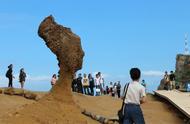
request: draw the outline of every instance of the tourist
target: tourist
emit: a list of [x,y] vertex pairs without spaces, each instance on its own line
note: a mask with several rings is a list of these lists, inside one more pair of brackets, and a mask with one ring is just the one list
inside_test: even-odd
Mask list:
[[170,82],[170,90],[176,89],[175,88],[176,85],[175,84],[175,73],[174,75],[173,71],[171,71],[169,76]]
[[82,81],[83,88],[84,94],[89,95],[89,80],[86,74],[84,74]]
[[109,91],[112,97],[116,96],[115,95],[113,89],[113,84],[114,83],[110,82],[109,89]]
[[146,90],[146,83],[144,79],[143,78],[141,85],[145,87]]
[[56,74],[53,74],[51,81],[52,88],[56,83],[57,79],[57,78]]
[[106,86],[106,94],[109,95],[109,88],[110,87]]
[[21,70],[20,68],[19,81],[21,85],[22,90],[24,87],[24,85],[26,77],[26,73],[24,72],[24,68],[22,68]]
[[132,82],[128,84],[127,88],[125,88],[126,96],[124,100],[125,105],[124,110],[124,119],[123,124],[145,124],[145,123],[142,111],[140,107],[140,103],[141,104],[145,102],[146,92],[145,94],[145,89],[139,82],[139,81],[141,74],[140,70],[137,68],[133,68],[130,70],[130,74],[132,81]]
[[113,86],[113,96],[114,98],[117,94],[117,82],[115,82]]
[[74,76],[72,83],[72,90],[73,92],[77,92],[78,91],[77,86],[77,78],[75,73]]
[[96,92],[96,96],[97,96],[101,95],[100,90],[100,79],[98,74],[96,74],[95,78],[95,82]]
[[118,98],[120,98],[121,86],[120,81],[118,81],[118,83],[116,87],[117,91]]
[[145,87],[145,92],[147,90],[146,87],[147,89],[147,84],[143,78],[141,85]]
[[104,79],[101,73],[102,72],[98,72],[99,77],[100,85],[101,94],[104,94]]
[[89,83],[90,93],[93,97],[94,95],[94,90],[95,84],[94,83],[94,79],[91,74],[88,75]]
[[8,71],[6,72],[6,76],[9,80],[8,88],[9,87],[13,87],[13,77],[14,79],[13,72],[13,65],[11,63],[8,67]]
[[167,71],[165,71],[164,80],[165,84],[164,88],[165,90],[169,90],[170,89],[169,86],[170,88],[169,82],[170,84],[169,76]]
[[77,85],[78,93],[82,93],[83,95],[83,91],[82,80],[82,74],[80,72],[78,75],[77,81]]

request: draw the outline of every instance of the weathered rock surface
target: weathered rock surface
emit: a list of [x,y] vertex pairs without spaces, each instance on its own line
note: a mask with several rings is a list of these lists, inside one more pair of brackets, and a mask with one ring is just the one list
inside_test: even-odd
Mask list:
[[[55,22],[53,17],[51,16],[49,16],[41,23],[38,32],[39,36],[43,39],[50,50],[56,55],[59,62],[59,64],[58,64],[61,68],[60,72],[63,72],[60,74],[69,73],[74,74],[76,71],[82,68],[82,65],[84,53],[81,46],[80,37],[73,33],[72,32],[70,28],[67,28],[60,25]],[[63,76],[65,75],[61,75],[59,76]]]
[[184,87],[184,83],[187,82],[189,82],[190,80],[190,55],[188,55],[178,54],[176,58],[176,71],[175,71],[177,83],[178,81],[180,85],[182,87]]
[[2,88],[4,89],[0,89],[0,92],[1,90],[3,94],[10,95],[15,95],[22,96],[28,99],[37,100],[39,100],[41,97],[36,94],[36,93],[22,89],[16,88]]
[[39,100],[39,97],[38,99],[37,94],[30,92],[25,92],[24,95],[24,97],[28,99]]
[[4,94],[10,95],[14,95],[14,91],[15,92],[13,88],[8,88],[4,89]]
[[95,120],[101,123],[102,124],[119,124],[119,120],[118,117],[108,118],[104,117],[100,115],[96,115],[86,110],[82,110],[82,114],[83,114],[93,119],[94,120]]
[[[60,74],[59,80],[55,86],[53,87],[52,92],[54,95],[55,96],[58,94],[66,94],[71,96],[71,84],[73,77],[74,73],[78,70],[82,68],[82,65],[84,53],[82,49],[81,44],[80,37],[73,33],[70,28],[67,28],[60,25],[55,22],[53,17],[51,16],[50,16],[46,18],[42,22],[39,27],[38,33],[40,37],[44,40],[47,46],[57,57],[59,63],[58,64],[60,68],[59,74]],[[59,96],[59,100],[60,98],[62,96]],[[60,93],[63,92],[65,93]]]
[[166,84],[165,85],[165,80],[163,78],[160,82],[160,84],[157,89],[160,90],[164,90],[164,88]]
[[55,22],[53,17],[49,16],[42,21],[39,27],[38,33],[40,37],[44,40],[47,46],[57,57],[60,69],[59,74],[59,78],[56,84],[51,90],[49,94],[45,95],[44,97],[34,104],[26,106],[23,110],[18,112],[22,115],[18,117],[14,116],[10,118],[5,122],[9,124],[16,122],[19,124],[23,122],[27,122],[29,124],[87,124],[87,120],[83,118],[85,118],[81,113],[79,108],[76,105],[72,97],[71,86],[71,81],[72,83],[74,73],[78,70],[82,68],[82,65],[84,53],[81,46],[80,37],[73,33],[72,33],[71,29],[64,27],[60,25]]

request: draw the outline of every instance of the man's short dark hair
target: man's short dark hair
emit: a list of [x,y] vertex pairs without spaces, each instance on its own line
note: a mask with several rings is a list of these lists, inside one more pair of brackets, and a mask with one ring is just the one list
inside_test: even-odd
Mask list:
[[130,71],[130,75],[133,81],[138,80],[140,79],[141,73],[140,69],[136,68],[132,68]]

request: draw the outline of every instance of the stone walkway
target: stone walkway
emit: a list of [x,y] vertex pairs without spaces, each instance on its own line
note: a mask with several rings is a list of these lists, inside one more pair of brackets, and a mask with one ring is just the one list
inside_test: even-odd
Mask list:
[[190,92],[181,92],[176,90],[168,91],[162,90],[158,90],[160,91],[154,91],[155,95],[157,95],[167,100],[176,107],[189,118],[190,118]]

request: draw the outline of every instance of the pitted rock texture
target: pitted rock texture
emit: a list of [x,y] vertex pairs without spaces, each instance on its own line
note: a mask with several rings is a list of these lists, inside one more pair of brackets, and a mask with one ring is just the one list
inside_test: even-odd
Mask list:
[[80,37],[73,33],[72,32],[70,28],[67,28],[61,25],[57,24],[52,16],[49,16],[42,21],[39,27],[38,33],[40,37],[44,40],[48,48],[56,55],[58,60],[58,64],[60,68],[59,74],[59,80],[58,80],[56,85],[53,87],[51,91],[54,96],[58,99],[59,99],[63,98],[63,100],[66,100],[62,97],[64,96],[60,96],[57,94],[64,94],[68,96],[72,97],[71,90],[71,84],[73,77],[74,73],[78,70],[82,68],[82,65],[84,53],[82,49],[81,44]]
[[4,123],[9,124],[15,123],[16,124],[22,124],[23,122],[29,124],[86,124],[88,123],[84,116],[81,114],[80,109],[75,103],[72,96],[71,87],[71,81],[72,83],[74,73],[78,70],[82,68],[82,65],[84,53],[81,46],[80,38],[76,35],[68,28],[64,27],[60,25],[55,22],[53,17],[49,16],[43,20],[39,27],[38,34],[43,39],[50,50],[56,55],[59,62],[60,71],[59,72],[59,78],[55,86],[52,88],[50,93],[44,96],[44,97],[34,104],[26,106],[23,110],[18,111],[19,115],[9,117],[5,117]]
[[165,80],[163,78],[160,82],[160,84],[157,89],[158,90],[164,90],[165,85],[166,87]]
[[[53,17],[51,16],[49,16],[41,23],[38,32],[39,36],[46,42],[46,44],[52,52],[56,55],[59,62],[59,65],[63,71],[61,69],[60,72],[71,73],[73,74],[78,70],[82,68],[82,62],[84,54],[84,53],[81,46],[80,37],[73,33],[72,32],[70,28],[67,28],[60,25],[55,22]],[[62,74],[61,76],[63,76]]]

